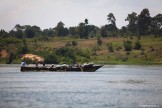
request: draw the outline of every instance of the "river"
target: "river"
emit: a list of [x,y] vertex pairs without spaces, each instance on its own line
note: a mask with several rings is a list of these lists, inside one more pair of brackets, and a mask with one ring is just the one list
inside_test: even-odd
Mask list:
[[95,72],[19,72],[20,67],[17,65],[0,65],[0,108],[120,108],[118,107],[125,108],[162,108],[162,66],[152,66],[120,65],[107,65],[101,68]]

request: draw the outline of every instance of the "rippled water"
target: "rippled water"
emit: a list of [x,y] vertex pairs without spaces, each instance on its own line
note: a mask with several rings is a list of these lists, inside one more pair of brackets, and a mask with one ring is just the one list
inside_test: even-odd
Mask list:
[[97,71],[93,73],[89,72],[48,72],[28,72],[20,73],[18,65],[0,65],[0,108],[116,108],[120,107],[127,108],[136,108],[140,107],[145,108],[147,107],[152,108],[150,107],[158,108],[162,107],[162,66],[135,66],[115,65],[111,65],[105,66]]

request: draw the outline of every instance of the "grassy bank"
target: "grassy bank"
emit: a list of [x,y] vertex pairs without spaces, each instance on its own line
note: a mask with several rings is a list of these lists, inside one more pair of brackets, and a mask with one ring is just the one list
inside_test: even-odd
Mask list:
[[[28,51],[26,52],[29,53],[36,54],[43,57],[47,57],[45,56],[51,53],[51,54],[55,55],[56,58],[59,58],[58,63],[65,61],[65,63],[77,62],[80,63],[89,62],[93,62],[99,64],[162,64],[162,37],[146,36],[142,36],[139,41],[141,45],[141,48],[137,50],[135,49],[134,48],[137,41],[137,37],[130,37],[126,38],[120,37],[112,37],[102,38],[100,39],[101,43],[100,46],[97,42],[97,38],[86,39],[82,39],[67,37],[52,37],[45,39],[41,39],[37,38],[33,39],[26,39],[26,43]],[[21,40],[17,40],[18,42],[6,45],[1,48],[1,56],[0,63],[6,63],[10,58],[11,54],[10,53],[12,52],[14,57],[13,58],[11,63],[19,63],[21,62],[20,57],[21,55],[19,46],[23,46],[23,44]],[[125,51],[124,42],[125,41],[129,41],[132,43],[132,47],[131,51]],[[65,54],[60,53],[58,54],[57,50],[65,47],[70,47],[67,49],[63,49]],[[108,48],[108,44],[111,43],[113,50],[112,52]],[[6,51],[7,55],[8,56],[3,56],[2,49]],[[71,53],[67,52],[70,50]]]

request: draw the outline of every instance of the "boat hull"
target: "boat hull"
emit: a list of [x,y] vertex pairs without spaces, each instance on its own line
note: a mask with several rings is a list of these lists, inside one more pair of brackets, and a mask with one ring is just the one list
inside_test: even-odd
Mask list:
[[44,72],[48,71],[49,73],[49,71],[54,72],[67,72],[65,71],[72,72],[94,72],[103,66],[101,65],[95,65],[93,66],[78,67],[21,67],[20,71],[23,72],[28,72],[26,71],[33,72],[33,71],[40,72],[38,71]]

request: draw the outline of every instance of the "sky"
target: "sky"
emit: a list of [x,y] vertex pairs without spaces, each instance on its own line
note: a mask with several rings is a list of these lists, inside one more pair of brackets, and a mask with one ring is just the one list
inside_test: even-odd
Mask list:
[[129,23],[125,21],[126,17],[133,12],[135,12],[138,14],[145,8],[149,9],[150,14],[152,17],[160,13],[162,14],[162,0],[0,0],[0,29],[3,29],[7,31],[12,30],[16,24],[25,25],[31,25],[31,26],[35,25],[39,26],[42,30],[48,28],[54,28],[57,24],[58,22],[62,21],[65,25],[65,27],[76,26],[81,22],[83,22],[87,18],[89,23],[97,26],[100,27],[106,24],[108,24],[107,17],[108,13],[113,13],[116,19],[116,24],[118,28],[122,28],[120,27],[125,26]]

